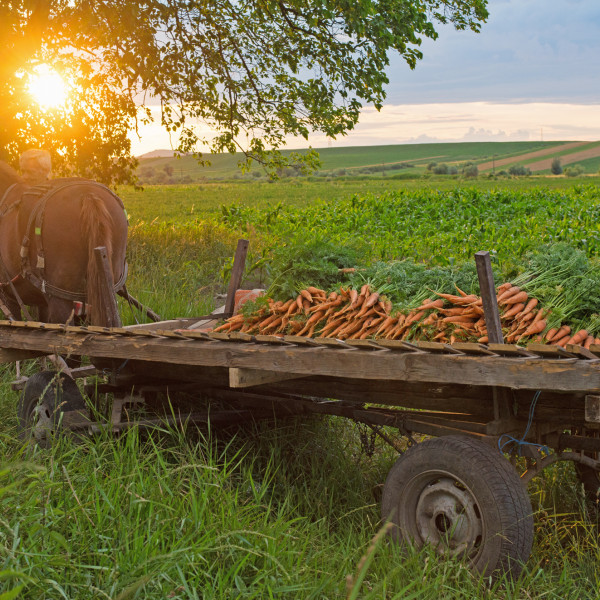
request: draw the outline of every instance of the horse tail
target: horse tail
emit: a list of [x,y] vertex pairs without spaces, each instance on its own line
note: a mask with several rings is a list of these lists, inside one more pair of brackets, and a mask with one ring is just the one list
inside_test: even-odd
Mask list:
[[91,325],[105,326],[108,324],[109,316],[106,309],[105,293],[103,283],[104,273],[99,270],[93,249],[100,246],[105,246],[112,274],[112,239],[111,232],[113,223],[112,218],[105,203],[101,197],[93,193],[88,193],[83,198],[81,210],[82,232],[88,239],[88,255],[86,281],[86,288],[87,302],[90,306],[88,313],[88,320]]

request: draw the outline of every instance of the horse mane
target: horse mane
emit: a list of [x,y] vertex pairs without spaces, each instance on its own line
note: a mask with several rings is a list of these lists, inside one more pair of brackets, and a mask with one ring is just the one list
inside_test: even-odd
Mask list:
[[7,180],[7,184],[18,183],[22,181],[22,179],[18,173],[8,164],[0,159],[0,178]]

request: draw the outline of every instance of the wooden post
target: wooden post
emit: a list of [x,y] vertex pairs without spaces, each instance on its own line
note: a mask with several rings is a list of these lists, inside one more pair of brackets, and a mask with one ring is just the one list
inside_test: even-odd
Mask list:
[[241,283],[243,273],[249,244],[249,241],[244,239],[239,239],[236,251],[226,300],[224,313],[220,318],[227,318],[232,316],[235,303],[235,294]]
[[485,251],[480,251],[475,254],[475,259],[481,294],[483,305],[484,315],[489,343],[494,343],[503,344],[503,338],[495,287],[489,252]]
[[[475,258],[478,276],[489,343],[504,344],[494,281],[489,251],[480,251],[475,254]],[[514,419],[512,401],[510,393],[507,389],[493,386],[493,400],[494,420],[500,423],[510,423]]]
[[101,277],[102,295],[107,315],[107,321],[104,325],[108,327],[121,327],[122,325],[119,313],[114,290],[114,284],[112,270],[109,262],[106,248],[102,246],[94,248],[94,254],[98,269],[100,273],[104,273],[104,277]]

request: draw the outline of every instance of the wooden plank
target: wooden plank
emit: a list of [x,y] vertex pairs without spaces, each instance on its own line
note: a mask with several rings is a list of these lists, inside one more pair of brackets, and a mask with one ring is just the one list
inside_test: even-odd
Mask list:
[[229,385],[233,388],[245,388],[292,379],[302,378],[305,375],[298,375],[290,373],[284,373],[273,371],[255,369],[235,368],[229,368]]
[[588,349],[580,345],[566,344],[566,351],[580,358],[584,358],[590,360],[600,360],[598,356],[597,356]]
[[575,356],[570,353],[565,349],[559,346],[546,344],[534,343],[530,343],[526,347],[528,351],[534,354],[549,358],[572,358]]
[[103,308],[107,316],[105,325],[109,327],[121,327],[122,323],[119,313],[114,290],[114,280],[106,248],[102,246],[94,248],[94,256],[97,268],[100,274],[100,278],[101,292]]
[[227,317],[232,315],[235,303],[235,294],[241,283],[249,244],[249,240],[240,239],[237,246],[226,300],[224,313]]
[[0,364],[10,363],[23,360],[31,359],[50,354],[53,352],[51,351],[45,351],[25,350],[0,348]]
[[414,344],[417,348],[430,352],[442,352],[446,353],[463,354],[460,350],[456,349],[451,345],[443,343],[427,341],[415,341]]
[[0,348],[52,352],[63,355],[82,355],[120,359],[137,359],[168,364],[252,368],[310,375],[323,375],[359,379],[367,377],[380,380],[451,383],[563,391],[600,391],[600,365],[591,361],[581,360],[496,357],[441,354],[418,352],[371,352],[356,348],[340,355],[340,351],[320,345],[315,348],[295,346],[277,346],[270,344],[253,344],[216,341],[210,344],[160,337],[86,335],[11,327],[0,327]]
[[503,338],[495,287],[489,252],[485,251],[480,251],[475,254],[475,259],[481,294],[488,338],[491,343],[502,344]]
[[463,353],[480,355],[493,356],[498,356],[489,349],[486,345],[478,343],[472,342],[455,342],[452,346],[457,349],[463,352]]
[[513,344],[506,344],[502,343],[498,344],[494,343],[489,343],[488,346],[489,350],[497,354],[509,356],[516,356],[533,357],[537,356],[523,347]]

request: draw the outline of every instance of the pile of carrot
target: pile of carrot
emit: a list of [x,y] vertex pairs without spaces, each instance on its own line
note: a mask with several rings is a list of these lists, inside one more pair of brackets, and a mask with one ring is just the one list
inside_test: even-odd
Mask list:
[[[457,295],[432,292],[432,296],[410,311],[394,311],[391,302],[365,283],[360,290],[345,288],[329,293],[314,287],[306,287],[297,297],[284,302],[267,299],[264,305],[251,315],[237,314],[215,329],[215,332],[239,332],[268,335],[289,335],[346,339],[426,340],[450,344],[459,341],[487,343],[488,339],[481,297],[463,292],[457,287]],[[589,347],[593,343],[600,343],[600,339],[595,338],[584,329],[573,333],[568,325],[548,329],[551,311],[539,307],[537,298],[529,298],[527,293],[511,283],[504,283],[497,288],[497,297],[505,343],[531,342],[556,344],[563,347],[568,343]]]

